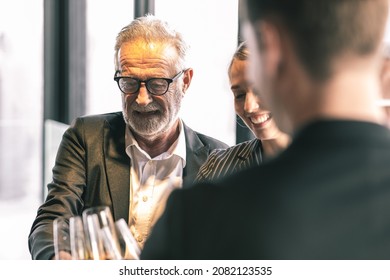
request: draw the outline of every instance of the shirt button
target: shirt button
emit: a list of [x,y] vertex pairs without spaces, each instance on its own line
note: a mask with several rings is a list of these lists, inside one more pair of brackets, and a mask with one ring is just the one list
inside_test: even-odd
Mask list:
[[147,196],[143,196],[142,200],[144,201],[142,202],[146,202],[148,199],[148,197]]

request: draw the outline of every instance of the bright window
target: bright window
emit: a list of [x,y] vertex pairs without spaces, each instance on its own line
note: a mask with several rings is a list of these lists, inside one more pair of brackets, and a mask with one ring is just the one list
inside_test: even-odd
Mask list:
[[42,131],[43,109],[43,0],[15,0],[11,1],[0,0],[0,222],[2,229],[0,244],[0,259],[23,259],[30,258],[27,246],[27,237],[41,198],[42,186]]
[[238,0],[202,0],[192,1],[172,0],[155,0],[155,15],[178,27],[176,28],[183,32],[191,48],[191,53],[189,66],[195,70],[192,83],[184,99],[181,114],[184,121],[193,129],[221,140],[230,145],[235,144],[235,117],[233,99],[228,80],[227,69],[237,45],[238,21]]
[[133,20],[134,12],[134,1],[130,0],[113,0],[109,1],[101,0],[87,0],[87,94],[87,114],[98,114],[117,111],[121,111],[121,96],[118,88],[113,79],[115,71],[114,62],[114,48],[116,37],[119,32],[122,28]]

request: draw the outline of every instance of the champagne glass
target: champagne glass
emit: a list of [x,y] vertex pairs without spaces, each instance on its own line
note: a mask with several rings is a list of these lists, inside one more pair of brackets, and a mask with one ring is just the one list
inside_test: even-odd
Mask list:
[[137,242],[130,230],[128,225],[124,219],[119,219],[119,220],[115,222],[115,225],[117,230],[118,238],[120,249],[120,253],[122,257],[122,259],[128,259],[139,260],[140,255],[141,251]]
[[85,247],[84,228],[82,222],[81,217],[77,216],[75,217],[57,217],[53,222],[53,236],[55,256],[55,260],[70,260],[85,259],[86,254]]
[[83,260],[87,258],[87,252],[85,246],[86,240],[85,242],[84,228],[82,218],[79,216],[74,216],[76,217],[71,217],[69,221],[70,233],[70,243],[72,259],[79,260]]
[[68,219],[67,219],[63,217],[57,217],[53,222],[53,238],[54,244],[55,258],[56,260],[60,260],[71,259],[70,238],[69,223]]
[[122,257],[120,252],[120,248],[114,223],[111,212],[109,207],[105,206],[99,206],[95,207],[91,207],[84,210],[82,214],[86,237],[86,244],[89,255],[90,258],[95,260],[106,259],[121,259]]

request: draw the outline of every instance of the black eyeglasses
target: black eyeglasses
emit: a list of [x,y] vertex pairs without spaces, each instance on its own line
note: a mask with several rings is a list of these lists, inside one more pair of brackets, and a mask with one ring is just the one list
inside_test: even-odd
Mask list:
[[128,94],[133,94],[139,91],[141,83],[145,83],[147,89],[150,94],[158,96],[163,95],[168,91],[170,84],[181,76],[185,71],[184,69],[178,73],[171,79],[167,78],[151,78],[146,80],[142,80],[135,78],[127,76],[117,76],[121,71],[116,71],[114,79],[117,83],[119,88],[123,93]]

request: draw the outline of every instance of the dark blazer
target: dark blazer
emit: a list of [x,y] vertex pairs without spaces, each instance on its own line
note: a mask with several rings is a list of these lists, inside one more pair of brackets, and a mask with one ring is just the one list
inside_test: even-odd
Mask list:
[[[46,200],[38,210],[36,218],[33,223],[29,237],[29,248],[33,259],[50,259],[54,253],[52,237],[52,223],[55,217],[69,215],[73,216],[81,215],[83,210],[93,206],[106,205],[110,207],[115,220],[123,218],[128,222],[129,202],[130,168],[130,160],[125,151],[125,124],[121,112],[77,118],[64,134],[57,156],[55,165],[53,169],[53,181],[48,186],[48,194]],[[183,171],[183,185],[186,186],[193,182],[200,166],[204,163],[211,151],[217,148],[227,148],[227,145],[215,139],[195,132],[188,127],[184,125],[184,130],[186,141],[186,165]]]
[[262,146],[261,141],[257,139],[253,139],[230,147],[226,149],[217,149],[212,152],[205,163],[200,168],[195,180],[197,182],[215,181],[227,176],[260,164],[263,160],[262,153]]
[[373,123],[352,121],[338,121],[319,121],[309,125],[298,133],[289,147],[277,157],[265,163],[227,178],[220,183],[210,184],[203,183],[189,189],[174,191],[169,198],[165,212],[155,226],[141,253],[141,259],[328,259],[390,259],[390,133],[388,129]]

